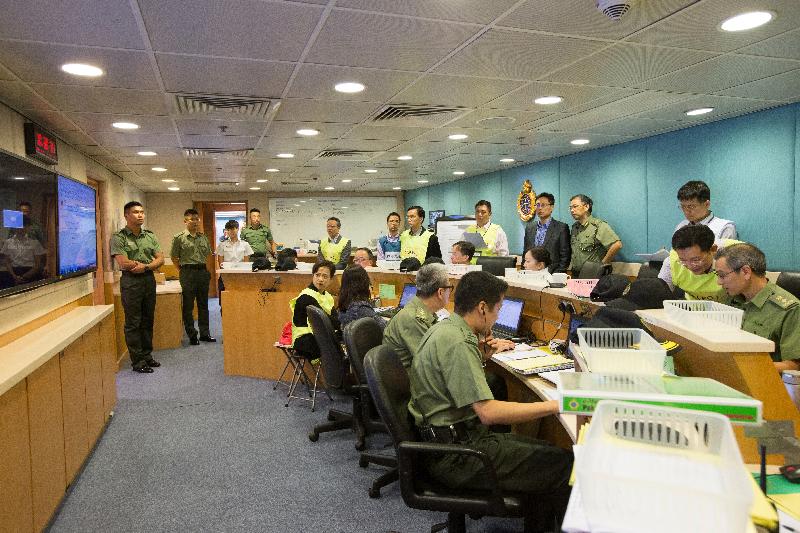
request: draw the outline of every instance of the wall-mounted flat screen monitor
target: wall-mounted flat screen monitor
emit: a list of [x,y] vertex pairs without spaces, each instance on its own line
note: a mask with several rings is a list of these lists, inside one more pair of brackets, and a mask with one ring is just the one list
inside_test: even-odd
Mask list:
[[445,215],[445,210],[430,210],[429,213],[429,223],[432,228],[435,228],[437,220]]
[[97,266],[96,200],[96,191],[91,187],[83,183],[58,175],[58,242],[59,246],[58,275],[62,278],[71,277],[96,270]]
[[34,288],[57,279],[57,265],[56,176],[53,172],[19,158],[0,152],[0,296],[5,296]]

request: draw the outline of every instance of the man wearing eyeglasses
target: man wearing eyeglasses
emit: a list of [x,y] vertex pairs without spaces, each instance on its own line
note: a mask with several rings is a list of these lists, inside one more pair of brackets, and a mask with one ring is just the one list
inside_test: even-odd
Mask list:
[[736,225],[733,221],[720,218],[713,214],[710,208],[710,189],[706,183],[702,181],[696,180],[687,182],[678,191],[677,196],[680,207],[686,218],[676,226],[675,231],[689,225],[704,225],[710,227],[717,240],[726,239],[737,239]]
[[551,263],[548,269],[551,273],[563,273],[567,271],[571,257],[571,250],[569,226],[565,223],[555,220],[552,216],[555,200],[554,195],[543,191],[536,198],[535,209],[537,218],[528,222],[525,227],[524,250],[529,250],[535,247],[544,247],[550,253]]
[[715,237],[713,231],[705,225],[692,225],[682,227],[675,232],[672,238],[672,249],[668,258],[663,263],[658,277],[666,282],[673,291],[676,287],[684,290],[686,299],[711,300],[721,302],[728,300],[723,289],[717,284],[717,274],[715,268],[714,255],[718,250],[740,242],[732,239],[725,239],[715,242]]
[[777,370],[800,370],[800,301],[789,292],[766,279],[766,257],[761,250],[749,243],[739,243],[727,247],[717,252],[715,256],[718,282],[731,298],[728,304],[743,310],[742,329],[773,341],[776,349],[771,355]]

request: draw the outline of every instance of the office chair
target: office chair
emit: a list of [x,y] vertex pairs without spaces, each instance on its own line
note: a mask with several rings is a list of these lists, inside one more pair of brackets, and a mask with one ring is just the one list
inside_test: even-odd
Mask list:
[[[365,317],[348,324],[343,333],[344,341],[353,371],[358,380],[359,386],[362,422],[368,434],[376,432],[387,433],[387,429],[376,411],[372,397],[369,391],[364,371],[363,362],[364,357],[369,350],[381,344],[383,337],[383,331],[373,317]],[[371,498],[379,498],[381,488],[398,480],[397,457],[362,450],[359,460],[359,467],[366,468],[370,463],[388,467],[390,470],[377,478],[370,487],[368,493]]]
[[321,433],[336,431],[344,429],[351,429],[355,431],[357,440],[356,449],[360,450],[364,448],[365,434],[365,429],[361,423],[361,417],[352,415],[360,411],[360,401],[358,388],[348,384],[350,364],[337,339],[329,317],[319,307],[307,306],[307,314],[309,323],[320,350],[321,367],[326,389],[330,395],[331,389],[340,391],[352,399],[353,412],[349,413],[333,409],[328,412],[328,422],[315,426],[307,437],[313,442],[317,442]]
[[650,261],[642,264],[637,275],[637,279],[654,278],[658,277],[661,267],[661,263],[657,261]]
[[482,270],[500,277],[505,276],[505,268],[516,268],[517,258],[514,256],[478,256],[476,259],[476,264],[482,266]]
[[777,279],[776,284],[780,287],[786,290],[798,298],[800,298],[800,272],[791,272],[785,271],[780,273]]
[[[370,350],[365,359],[365,374],[377,409],[389,430],[398,454],[399,478],[403,500],[411,508],[448,513],[447,523],[433,525],[431,533],[445,529],[450,533],[464,533],[466,529],[466,516],[490,516],[525,517],[525,532],[536,531],[539,517],[530,515],[528,511],[534,503],[524,494],[504,492],[499,486],[495,469],[489,457],[482,452],[460,444],[448,444],[419,441],[407,407],[410,396],[410,386],[407,373],[396,354],[388,347],[381,345]],[[425,456],[449,453],[478,457],[485,464],[486,476],[494,486],[491,490],[479,491],[452,489],[430,478],[425,467]],[[547,498],[537,497],[540,501]]]
[[576,278],[585,279],[598,279],[603,276],[612,272],[612,266],[596,262],[591,262],[587,261],[582,267]]

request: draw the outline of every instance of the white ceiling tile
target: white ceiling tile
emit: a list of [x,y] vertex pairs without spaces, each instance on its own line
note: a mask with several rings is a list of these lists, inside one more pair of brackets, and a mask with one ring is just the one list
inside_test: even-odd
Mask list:
[[374,103],[354,102],[338,102],[298,99],[286,99],[282,101],[275,120],[281,121],[306,122],[312,121],[344,123],[358,123],[362,121],[378,109]]
[[365,124],[354,126],[346,136],[345,138],[352,139],[378,139],[401,140],[403,141],[415,138],[429,131],[429,128],[407,127],[400,127],[381,125],[377,123]]
[[737,86],[718,92],[723,95],[774,100],[780,100],[788,102],[792,102],[800,100],[800,68],[792,71]]
[[[496,109],[537,111],[545,114],[553,112],[564,112],[602,97],[610,96],[617,98],[624,96],[624,92],[614,88],[578,85],[547,82],[533,82],[507,95],[494,100],[485,106]],[[561,103],[552,105],[539,105],[534,103],[535,99],[544,96],[560,96],[564,99]]]
[[181,141],[184,147],[220,149],[253,149],[260,137],[250,136],[216,135],[181,135]]
[[[139,0],[142,12],[154,50],[226,57],[241,57],[293,61],[299,58],[322,12],[322,8],[314,5],[244,0],[175,0],[167,2],[162,0]],[[206,30],[198,32],[198,23]]]
[[80,129],[61,112],[44,110],[25,110],[25,116],[49,131],[55,132],[57,131],[61,132],[74,131]]
[[795,59],[800,60],[800,30],[789,31],[754,44],[737,50],[737,53],[783,58]]
[[609,122],[587,129],[588,132],[610,135],[629,136],[635,136],[652,134],[677,125],[675,121],[655,120],[646,118],[627,117]]
[[491,80],[463,77],[436,75],[427,75],[412,86],[398,94],[392,99],[392,103],[402,103],[427,105],[431,104],[453,106],[478,107],[521,86],[525,82]]
[[[250,121],[239,121],[231,120],[175,118],[179,132],[183,135],[201,135],[212,136],[217,135],[240,136],[261,136],[267,126],[264,122]],[[224,131],[220,129],[224,127]]]
[[320,133],[312,138],[316,140],[324,140],[337,139],[353,128],[353,124],[341,124],[329,122],[302,122],[280,121],[273,121],[270,125],[267,135],[272,139],[308,139],[308,137],[299,136],[296,132],[300,129],[317,129]]
[[542,113],[534,111],[523,111],[500,109],[487,109],[485,108],[474,111],[455,121],[448,124],[448,128],[473,128],[489,130],[502,130],[511,129],[536,119],[547,115],[549,113]]
[[16,81],[17,79],[15,75],[1,64],[0,65],[0,80],[9,81]]
[[96,145],[73,145],[73,147],[82,153],[90,157],[101,155],[109,155],[107,150],[104,147]]
[[487,24],[495,19],[515,4],[518,0],[493,0],[489,2],[482,0],[462,0],[456,3],[449,0],[338,0],[336,6],[343,8],[352,8],[387,13],[445,20]]
[[[288,97],[321,99],[334,101],[343,100],[381,102],[388,100],[419,77],[419,73],[362,68],[304,64],[300,68],[287,95]],[[334,90],[334,85],[342,82],[358,82],[366,86],[365,91],[358,93],[340,93]]]
[[342,10],[334,10],[328,18],[306,60],[310,62],[332,65],[356,66],[415,71],[424,71],[442,59],[476,32],[477,27],[451,23]]
[[45,85],[46,84],[31,84],[33,88],[56,107],[64,111],[99,113],[119,113],[122,109],[129,115],[151,115],[166,114],[167,108],[162,93],[155,91],[143,91],[94,87]]
[[134,118],[129,115],[121,115],[98,113],[67,113],[68,118],[70,119],[82,129],[88,133],[97,132],[120,132],[120,130],[113,128],[112,124],[116,122],[129,121],[133,121],[141,127],[135,133],[143,134],[162,133],[171,134],[175,131],[170,117],[164,116],[150,116],[138,115]]
[[72,145],[95,145],[102,144],[98,140],[91,137],[80,131],[58,131],[57,134],[59,138],[61,138],[68,143]]
[[[716,116],[721,114],[744,113],[767,107],[774,104],[760,100],[722,96],[700,95],[679,102],[654,109],[642,111],[635,116],[639,117],[680,122],[686,127],[694,125],[709,119],[717,120]],[[695,109],[705,107],[714,107],[714,112],[708,115],[686,116],[684,112]]]
[[103,145],[138,147],[151,146],[168,146],[176,144],[176,135],[158,134],[113,133],[109,132],[97,132],[91,136],[97,140],[98,144]]
[[0,81],[0,100],[12,108],[20,111],[32,109],[45,110],[52,110],[53,106],[23,83],[14,81]]

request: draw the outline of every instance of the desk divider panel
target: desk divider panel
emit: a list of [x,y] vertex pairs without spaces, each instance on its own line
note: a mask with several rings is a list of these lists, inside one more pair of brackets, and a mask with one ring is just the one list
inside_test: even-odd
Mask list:
[[27,382],[23,380],[0,396],[0,457],[2,457],[3,466],[0,471],[0,531],[18,532],[33,531],[33,511],[31,493],[31,455],[29,436],[29,420],[27,394]]

